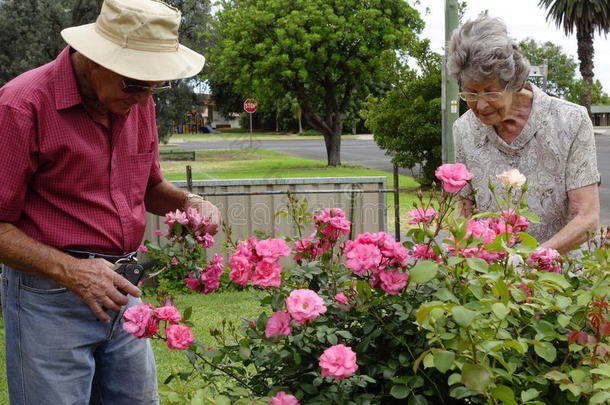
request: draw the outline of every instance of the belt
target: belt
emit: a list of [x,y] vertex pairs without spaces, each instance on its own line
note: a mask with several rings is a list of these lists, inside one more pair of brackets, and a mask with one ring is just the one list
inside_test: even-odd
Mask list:
[[65,250],[64,252],[74,257],[83,259],[100,258],[104,259],[112,263],[116,263],[118,261],[122,259],[128,259],[128,260],[133,258],[137,255],[137,251],[132,252],[122,255],[108,255],[91,252],[74,250]]

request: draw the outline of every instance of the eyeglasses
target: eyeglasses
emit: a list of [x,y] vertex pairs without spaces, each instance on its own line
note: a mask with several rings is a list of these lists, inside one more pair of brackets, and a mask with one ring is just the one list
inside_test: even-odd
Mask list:
[[155,93],[159,93],[172,88],[171,82],[167,81],[162,83],[158,85],[146,85],[142,83],[132,79],[124,78],[122,81],[122,91],[126,93],[132,94],[148,92]]
[[476,102],[479,98],[487,102],[495,102],[500,101],[503,95],[505,90],[501,91],[485,92],[472,93],[474,92],[459,92],[458,95],[461,99],[467,102]]

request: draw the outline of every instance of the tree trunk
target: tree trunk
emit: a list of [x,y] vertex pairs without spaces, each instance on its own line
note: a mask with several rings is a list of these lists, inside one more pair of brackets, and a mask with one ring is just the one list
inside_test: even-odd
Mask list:
[[303,132],[302,125],[302,114],[299,106],[298,122],[299,128],[299,134],[300,136]]
[[337,131],[329,133],[324,132],[324,137],[327,154],[327,161],[329,166],[341,166],[340,146],[341,148],[341,129]]
[[585,106],[590,117],[592,118],[591,108],[593,77],[594,77],[593,70],[593,58],[594,54],[593,37],[593,32],[590,30],[584,30],[577,26],[576,31],[577,42],[578,46],[577,51],[580,64],[580,72],[585,83],[585,90],[583,94],[581,94],[581,105]]

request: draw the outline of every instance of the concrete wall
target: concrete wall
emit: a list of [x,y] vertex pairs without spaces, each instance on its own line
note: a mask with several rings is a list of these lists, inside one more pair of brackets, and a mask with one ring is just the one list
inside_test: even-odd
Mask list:
[[[336,192],[315,194],[294,194],[299,200],[308,199],[309,211],[314,213],[323,208],[341,208],[352,221],[355,235],[365,232],[376,232],[386,230],[387,222],[387,193],[352,193],[348,191],[353,189],[370,190],[387,189],[386,177],[356,177],[352,178],[312,178],[266,179],[212,180],[193,181],[192,192],[200,194],[233,193],[316,190],[336,190]],[[255,231],[262,231],[273,237],[286,236],[298,236],[290,219],[274,215],[278,211],[286,209],[287,194],[274,195],[210,195],[205,197],[219,208],[226,223],[230,225],[233,240],[238,241],[254,235]],[[163,244],[163,238],[153,234],[156,229],[166,230],[166,225],[162,223],[164,218],[149,214],[145,238]],[[221,243],[226,241],[226,234],[221,231],[216,237],[217,245],[211,249],[211,254],[220,252]],[[187,182],[172,182],[179,187],[187,189]],[[314,228],[309,227],[303,236],[308,236]]]

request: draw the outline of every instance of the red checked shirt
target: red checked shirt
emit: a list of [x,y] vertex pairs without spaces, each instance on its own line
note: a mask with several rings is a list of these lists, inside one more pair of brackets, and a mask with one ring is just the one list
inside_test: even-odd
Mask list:
[[154,107],[152,100],[146,108],[136,104],[126,115],[113,115],[108,128],[103,120],[85,108],[79,92],[70,59],[70,48],[66,47],[54,61],[19,76],[0,89],[0,221],[11,223],[35,240],[59,249],[74,249],[116,255],[136,250],[142,239],[146,220],[144,198],[146,190],[162,181],[158,160],[158,149]]

